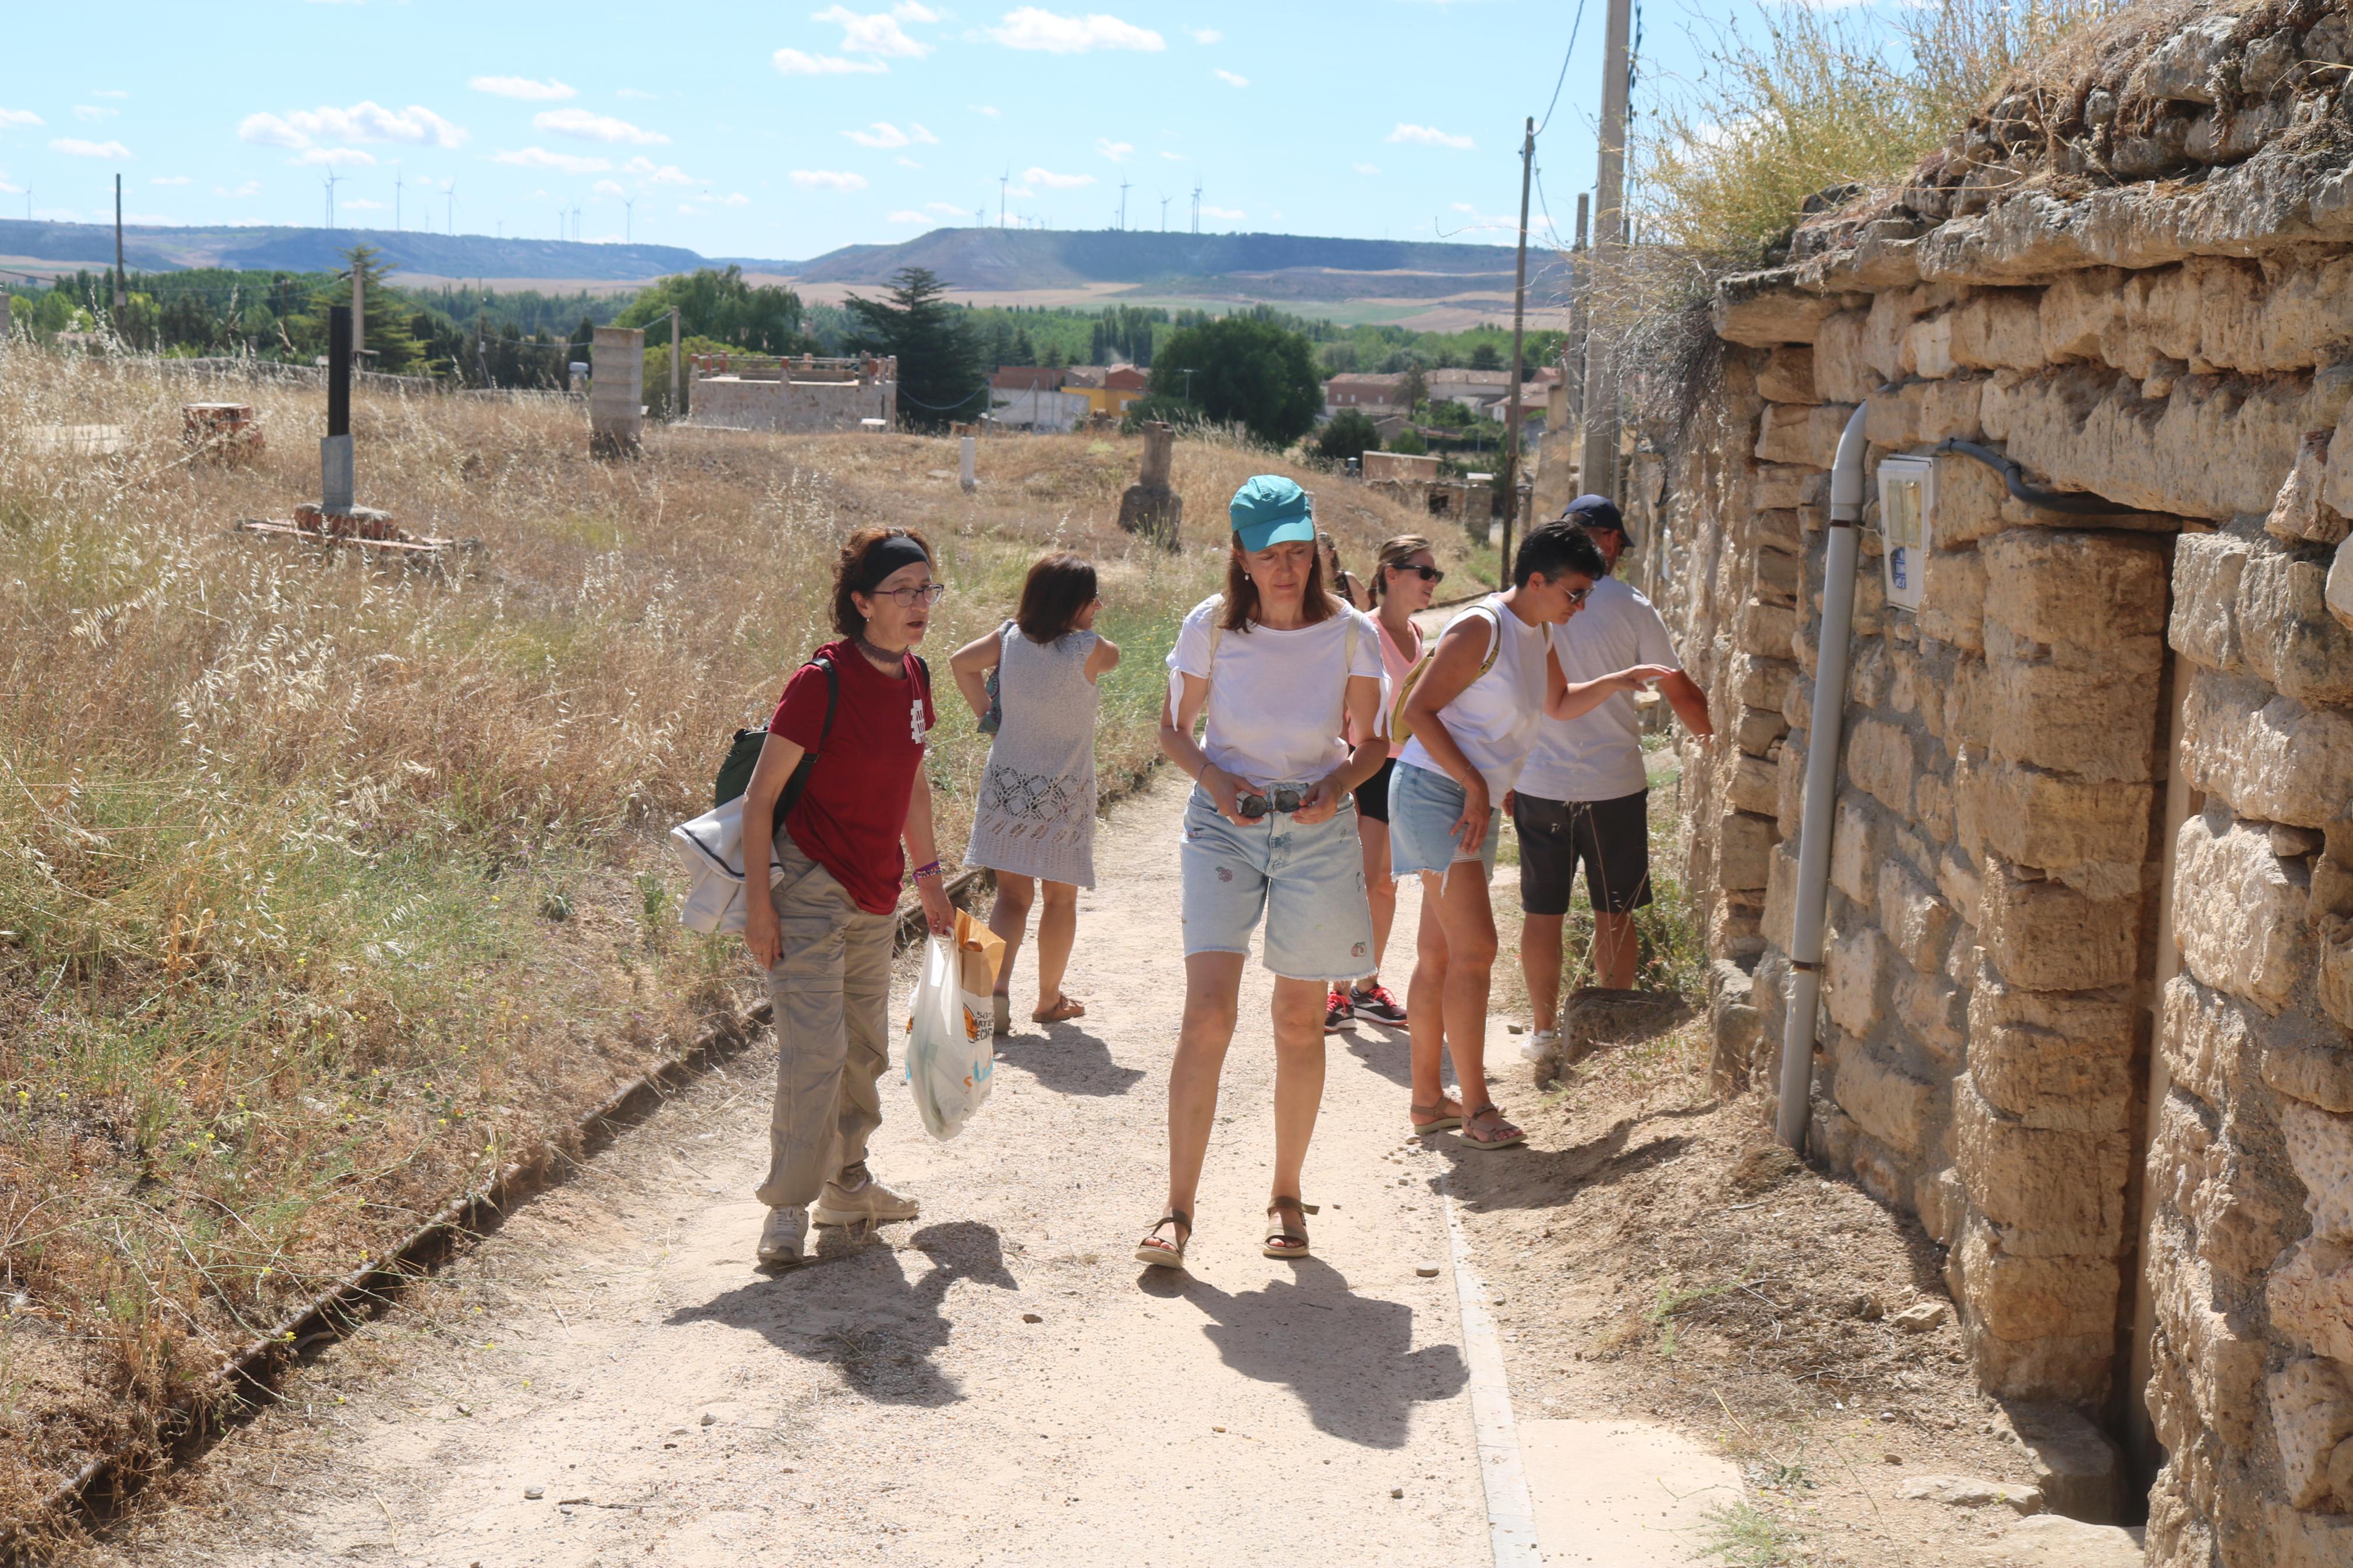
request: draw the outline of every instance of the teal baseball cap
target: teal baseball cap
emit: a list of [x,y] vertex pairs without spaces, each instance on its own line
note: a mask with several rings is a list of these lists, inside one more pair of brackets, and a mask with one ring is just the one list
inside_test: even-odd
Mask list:
[[1310,498],[1303,489],[1290,479],[1275,475],[1257,475],[1243,482],[1229,505],[1232,527],[1246,552],[1257,552],[1283,542],[1313,542],[1315,536]]

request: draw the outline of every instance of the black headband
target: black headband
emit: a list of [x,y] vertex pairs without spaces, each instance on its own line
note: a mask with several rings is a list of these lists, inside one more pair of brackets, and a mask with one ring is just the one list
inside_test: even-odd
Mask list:
[[928,553],[917,541],[906,534],[893,534],[879,540],[867,550],[861,561],[857,579],[851,585],[855,592],[871,595],[893,573],[911,564],[931,564]]

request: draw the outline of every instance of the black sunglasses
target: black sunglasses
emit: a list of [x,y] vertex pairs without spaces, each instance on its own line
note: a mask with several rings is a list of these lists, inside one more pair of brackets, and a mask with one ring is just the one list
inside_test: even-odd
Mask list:
[[1433,566],[1409,563],[1398,565],[1392,569],[1398,572],[1415,574],[1426,582],[1439,583],[1444,580],[1446,574],[1442,570]]

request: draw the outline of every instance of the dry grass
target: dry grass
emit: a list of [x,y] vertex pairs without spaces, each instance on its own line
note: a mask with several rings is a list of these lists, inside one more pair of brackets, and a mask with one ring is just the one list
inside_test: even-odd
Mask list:
[[[154,1437],[169,1405],[225,1354],[512,1157],[539,1148],[745,985],[740,949],[680,932],[659,835],[702,806],[723,736],[766,711],[784,673],[820,639],[834,542],[851,527],[884,519],[926,529],[953,585],[929,650],[934,660],[1005,615],[1027,563],[1049,545],[1089,552],[1104,568],[1107,629],[1131,654],[1107,688],[1099,759],[1107,784],[1146,765],[1173,623],[1219,575],[1224,499],[1247,473],[1282,465],[1233,446],[1180,444],[1175,472],[1198,545],[1178,556],[1132,546],[1112,521],[1140,444],[1081,437],[988,442],[977,497],[958,491],[951,441],[654,432],[642,461],[591,462],[579,405],[528,396],[356,400],[360,497],[417,530],[482,539],[483,564],[453,581],[227,533],[237,516],[283,515],[315,486],[316,393],[164,378],[141,361],[57,358],[16,346],[0,384],[0,1524],[21,1521],[58,1479],[101,1448]],[[183,461],[178,403],[214,395],[259,405],[272,445],[257,466],[237,471]],[[934,770],[949,850],[961,844],[985,752],[945,681]],[[1303,472],[1352,560],[1414,521],[1387,503]],[[40,426],[121,426],[119,456],[73,458],[39,440]]]

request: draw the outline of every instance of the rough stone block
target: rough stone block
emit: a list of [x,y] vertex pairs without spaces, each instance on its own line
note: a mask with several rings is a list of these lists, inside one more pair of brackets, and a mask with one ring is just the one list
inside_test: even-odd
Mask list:
[[1989,742],[1991,724],[1990,680],[1986,661],[1981,658],[1967,658],[1957,660],[1944,695],[1944,720],[1942,730],[1945,744],[1957,755],[1965,746],[1983,750]]
[[2290,1164],[2305,1187],[2305,1208],[2311,1220],[2313,1236],[2334,1244],[2353,1246],[2353,1115],[2334,1114],[2301,1100],[2282,1100],[2279,1120]]
[[[1758,549],[1754,555],[1754,591],[1757,597],[1770,603],[1794,605],[1798,595],[1803,586],[1800,564],[1794,555],[1772,549]],[[1779,706],[1777,700],[1771,706]]]
[[1968,1047],[1967,1024],[1967,994],[1944,975],[1906,970],[1899,972],[1892,989],[1892,1005],[1905,1035],[1934,1058],[1948,1067],[1958,1063]]
[[[1759,462],[1754,468],[1749,501],[1755,511],[1754,530],[1795,537],[1803,535],[1794,510],[1810,502],[1820,471],[1805,467]],[[1769,523],[1765,521],[1769,514],[1775,520]]]
[[1982,888],[1977,862],[1957,845],[1946,850],[1936,867],[1938,888],[1949,903],[1974,927],[1982,894]]
[[2028,370],[2041,366],[2045,361],[2037,294],[2021,290],[1980,290],[1947,314],[1950,325],[1949,352],[1956,363],[1968,368]]
[[2257,684],[2201,669],[2192,676],[2185,699],[2183,742],[2184,773],[2194,786],[2224,801],[2247,818],[2319,828],[2343,817],[2353,796],[2353,712],[2309,706],[2292,697],[2277,696]]
[[2004,480],[1996,471],[1970,458],[1955,454],[1935,456],[1934,544],[1948,550],[1981,539],[2006,527],[2003,513],[2008,496]]
[[2330,1361],[2308,1358],[2291,1363],[2266,1380],[2266,1392],[2279,1448],[2287,1500],[2296,1509],[2316,1509],[2332,1498],[2328,1463],[2338,1444],[2353,1435],[2353,1388],[2343,1368]]
[[1810,703],[1813,683],[1810,676],[1801,671],[1791,679],[1781,706],[1781,712],[1785,721],[1794,730],[1804,730],[1809,727],[1810,716]]
[[1988,846],[2011,862],[2034,867],[2096,899],[2136,897],[2140,890],[2157,792],[2151,784],[2097,783],[1994,759],[1971,771],[1971,785],[1978,792],[1977,809]]
[[1768,879],[1769,859],[1776,841],[1773,819],[1735,810],[1725,814],[1719,820],[1716,855],[1718,885],[1728,889],[1765,889]]
[[1738,754],[1725,789],[1725,798],[1727,804],[1741,811],[1768,816],[1778,816],[1779,793],[1778,767],[1763,759]]
[[2265,1300],[2274,1329],[2300,1347],[2353,1364],[2353,1248],[2310,1237],[2298,1244],[2272,1272],[2265,1286]]
[[2132,1006],[2120,994],[2031,992],[2008,984],[1990,970],[1982,970],[1968,998],[1969,1073],[1976,1089],[1990,1105],[2031,1129],[2117,1135],[2128,1130],[2133,1095],[2134,1023]]
[[1868,1048],[1852,1039],[1842,1042],[1837,1059],[1834,1096],[1841,1107],[1870,1135],[1903,1153],[1917,1154],[1923,1147],[1926,1122],[1934,1096],[1930,1087],[1876,1058]]
[[2095,900],[2060,882],[2037,878],[1996,856],[1988,857],[1983,869],[1978,930],[1998,972],[2011,984],[2037,990],[2094,990],[2128,984],[2135,974],[2142,909],[2139,899]]
[[[2096,1541],[2103,1554],[2131,1542],[2100,1539],[2086,1528],[2089,1524],[2109,1524],[2120,1518],[2125,1466],[2123,1453],[2112,1440],[2076,1408],[2061,1403],[2012,1406],[2009,1412],[2013,1429],[2032,1458],[2036,1487],[2048,1509],[2084,1534],[2059,1538]],[[2059,1568],[2061,1554],[2053,1551],[2045,1561]],[[2086,1550],[2084,1568],[2099,1561]]]
[[2353,919],[2342,916],[2330,916],[2317,923],[2314,936],[2319,950],[2316,990],[2322,1010],[2334,1021],[2348,1030],[2353,1030]]
[[1953,787],[1947,775],[1934,772],[1921,773],[1915,783],[1915,825],[1930,840],[1940,847],[1952,841],[1955,831],[1955,805]]
[[1775,744],[1788,732],[1788,721],[1776,710],[1740,705],[1733,716],[1731,733],[1736,748],[1749,756],[1768,757]]
[[1830,874],[1831,884],[1859,905],[1868,908],[1875,899],[1877,868],[1884,854],[1884,832],[1879,814],[1867,801],[1850,794],[1840,795],[1833,828]]
[[2251,383],[2189,375],[2176,382],[2153,412],[2138,378],[2100,366],[2076,365],[2031,375],[2002,389],[2000,418],[2010,456],[2056,488],[2090,490],[2124,509],[2222,520],[2268,511],[2281,475],[2292,466],[2301,436],[2307,427],[2307,383],[2293,375]]
[[1933,973],[1940,969],[1957,917],[1931,884],[1901,861],[1890,858],[1880,866],[1877,880],[1877,903],[1881,927],[1890,946],[1917,971]]
[[1799,291],[1792,286],[1792,276],[1785,268],[1726,278],[1718,284],[1710,309],[1715,334],[1727,342],[1756,347],[1813,342],[1823,320],[1837,310],[1837,300],[1823,295]]
[[1785,839],[1777,848],[1769,864],[1767,894],[1760,921],[1760,934],[1771,946],[1786,953],[1793,944],[1793,916],[1798,871],[1795,839]]
[[2317,1029],[2299,1038],[2281,1028],[2263,1040],[2260,1070],[2265,1083],[2279,1094],[2340,1114],[2353,1114],[2353,1042],[2341,1033],[2333,1033],[2324,1039]]
[[2054,662],[1991,656],[1988,659],[1988,742],[1995,756],[2092,780],[2142,782],[2153,777],[2158,687],[2152,672],[2079,670]]
[[1782,345],[1773,349],[1758,374],[1757,384],[1758,395],[1771,403],[1814,405],[1823,400],[1816,389],[1813,347],[1807,345]]
[[2325,605],[2341,625],[2353,630],[2353,539],[2337,546],[2324,587]]
[[2242,574],[2235,608],[2243,658],[2248,669],[2284,694],[2311,702],[2353,704],[2353,630],[2332,615],[2327,602],[2327,569],[2316,562],[2305,560],[2270,539],[2253,542]]
[[1918,620],[1920,633],[1974,653],[1982,653],[1984,646],[1982,630],[1987,584],[1985,564],[1976,551],[1935,550],[1930,551],[1922,567],[1923,597]]
[[1883,1016],[1882,990],[1886,970],[1883,946],[1877,932],[1867,926],[1852,931],[1838,933],[1825,953],[1824,994],[1831,1017],[1839,1027],[1858,1037],[1870,1033]]
[[1949,1247],[1965,1220],[1967,1210],[1966,1195],[1956,1173],[1947,1166],[1915,1184],[1915,1206],[1923,1226],[1929,1237],[1940,1247]]
[[2129,668],[2154,668],[2159,661],[2158,641],[2166,630],[2170,584],[2166,555],[2155,541],[2118,534],[2037,528],[2004,530],[1979,545],[1986,573],[1984,616],[2027,642],[2105,650]]
[[2245,1447],[2251,1441],[2267,1348],[2258,1331],[2218,1302],[2211,1265],[2195,1253],[2187,1229],[2179,1217],[2159,1212],[2150,1226],[2148,1273],[2158,1322],[2177,1348],[2201,1422],[2233,1447]]
[[1910,815],[1913,777],[1916,770],[1911,738],[1904,729],[1883,721],[1865,717],[1852,726],[1847,745],[1847,771],[1853,783],[1901,816]]
[[1803,790],[1807,753],[1794,734],[1784,745],[1776,763],[1777,789],[1776,810],[1777,829],[1784,840],[1794,843],[1801,831]]
[[1901,382],[1908,373],[1905,352],[1905,339],[1913,320],[1922,311],[1921,290],[1913,288],[1883,290],[1873,295],[1862,335],[1862,351],[1864,360],[1884,384]]
[[1953,349],[1954,323],[1948,311],[1915,321],[1906,330],[1904,354],[1912,374],[1926,380],[1940,380],[1953,374],[1957,367]]
[[1950,1260],[1956,1295],[1965,1306],[1965,1321],[1997,1340],[2007,1342],[2056,1342],[2051,1348],[2061,1351],[2061,1364],[2029,1370],[2009,1357],[2010,1373],[1997,1391],[2013,1396],[2073,1393],[2084,1373],[2067,1368],[2081,1356],[2084,1341],[2111,1345],[2118,1285],[2117,1266],[2108,1258],[2020,1256],[2007,1250],[1992,1227],[1974,1216],[1966,1222]]
[[2333,430],[2307,431],[2300,441],[2295,463],[2283,481],[2265,521],[2266,531],[2284,542],[2336,544],[2347,537],[2346,519],[2336,508],[2323,504],[2322,496]]
[[2267,834],[2230,818],[2217,807],[2185,822],[2177,841],[2174,888],[2174,923],[2186,970],[2202,983],[2247,999],[2275,1015],[2287,1002],[2311,955],[2305,919],[2309,882],[2300,863],[2282,860],[2271,851]]
[[2218,1113],[2236,1103],[2263,1053],[2268,1021],[2256,1010],[2233,996],[2200,984],[2185,974],[2168,980],[2161,996],[2158,1045],[2173,1086],[2199,1098]]
[[1812,379],[1819,396],[1836,402],[1860,403],[1878,393],[1883,378],[1863,359],[1862,341],[1869,316],[1865,310],[1841,310],[1822,320],[1813,342]]
[[1954,1082],[1952,1137],[1956,1166],[1978,1212],[2000,1231],[2004,1250],[2017,1257],[2113,1257],[2123,1237],[2125,1187],[2132,1152],[2122,1134],[2035,1127],[2003,1113],[1976,1089],[1972,1076],[1965,1075]]
[[[2266,1500],[2263,1509],[2263,1542],[2260,1558],[2262,1568],[2339,1568],[2353,1561],[2353,1518],[2298,1510],[2275,1499]],[[2348,1468],[2341,1444],[2337,1459],[2332,1462],[2332,1478]]]
[[1831,404],[1807,405],[1767,404],[1764,412],[1755,455],[1762,461],[1797,464],[1825,469],[1831,466],[1841,433],[1853,408],[1850,405]]
[[2232,671],[2242,665],[2235,609],[2241,577],[2251,549],[2245,541],[2222,533],[2184,534],[2177,542],[2173,571],[2173,606],[2168,631],[2169,644],[2187,660],[2209,669]]
[[1796,612],[1790,607],[1751,599],[1741,606],[1736,623],[1736,641],[1740,651],[1763,658],[1782,659],[1789,658],[1797,627]]
[[1730,688],[1738,700],[1750,707],[1777,710],[1782,710],[1787,700],[1788,684],[1797,672],[1795,665],[1783,657],[1763,657],[1742,651],[1734,655],[1729,666]]

